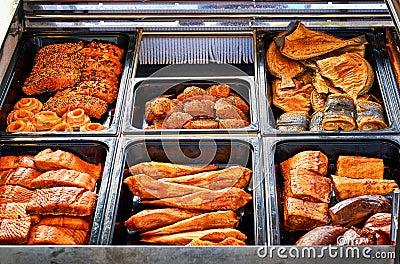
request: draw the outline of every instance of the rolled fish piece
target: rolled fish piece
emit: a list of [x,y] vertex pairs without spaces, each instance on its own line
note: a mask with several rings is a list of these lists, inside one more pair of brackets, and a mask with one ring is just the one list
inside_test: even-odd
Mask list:
[[379,104],[374,102],[368,101],[357,101],[356,109],[357,111],[357,125],[359,130],[377,130],[382,129],[387,127],[384,116],[384,112],[383,107]]
[[353,99],[349,95],[343,94],[330,94],[327,99],[324,110],[324,116],[322,124],[324,130],[352,130],[356,129],[355,114],[355,107]]
[[304,131],[308,130],[309,124],[309,117],[308,112],[304,111],[293,111],[282,114],[279,118],[276,125],[277,130],[286,131]]
[[310,131],[323,131],[324,129],[322,125],[322,122],[324,117],[324,113],[321,111],[317,111],[312,114],[310,124]]

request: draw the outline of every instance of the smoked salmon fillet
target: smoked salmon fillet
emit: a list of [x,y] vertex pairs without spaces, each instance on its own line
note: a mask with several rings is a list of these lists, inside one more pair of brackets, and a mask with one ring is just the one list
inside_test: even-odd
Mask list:
[[161,209],[149,209],[143,210],[136,214],[131,216],[125,223],[126,227],[132,230],[139,231],[143,231],[155,229],[173,224],[182,220],[187,219],[200,214],[200,213],[188,211],[188,210],[177,208],[163,208]]
[[0,157],[0,170],[15,169],[19,168],[17,167],[23,167],[36,169],[35,164],[33,158],[35,157],[28,155],[22,155],[20,156],[4,156]]
[[15,219],[4,219],[0,220],[0,244],[21,244],[26,243],[29,233],[31,226],[31,217],[23,217],[25,218]]
[[97,197],[97,195],[91,191],[87,191],[83,188],[71,187],[52,187],[54,188],[40,189],[36,189],[33,194],[27,206],[27,212],[31,214],[56,215],[83,216],[91,215],[94,210]]
[[140,174],[144,174],[154,178],[164,178],[164,177],[168,178],[181,176],[193,174],[201,172],[213,170],[217,169],[216,165],[198,166],[193,166],[183,165],[168,163],[157,162],[151,161],[153,162],[144,162],[130,167],[129,170],[133,175]]
[[65,245],[82,245],[86,243],[88,236],[88,232],[81,230],[76,230],[68,228],[56,226],[37,225],[32,228],[29,237],[28,244],[35,244],[37,245],[42,244]]
[[39,225],[55,226],[67,228],[78,230],[82,230],[87,231],[90,229],[91,218],[89,217],[81,217],[61,216],[45,216],[40,220]]
[[165,235],[193,231],[198,231],[210,229],[225,228],[236,228],[239,223],[239,217],[232,211],[220,211],[214,212],[206,213],[183,220],[171,225],[167,226],[154,230],[148,231],[142,234],[142,236]]
[[150,236],[142,237],[141,241],[149,243],[161,244],[184,245],[190,243],[193,239],[197,239],[214,242],[220,242],[224,240],[229,237],[232,237],[242,241],[244,241],[248,238],[238,230],[229,228],[222,228],[220,229],[211,229],[207,230],[190,232],[180,233],[170,235],[158,236]]
[[30,188],[30,189],[34,188],[31,183],[38,177],[42,174],[42,172],[35,169],[29,168],[19,167],[9,175],[5,182],[1,181],[3,180],[1,177],[0,181],[0,185],[4,185],[8,184],[9,185],[19,185],[23,187]]
[[203,191],[188,195],[180,197],[168,198],[157,200],[142,200],[142,204],[149,204],[157,206],[168,206],[175,207],[192,210],[199,210],[203,211],[207,210],[235,210],[247,204],[252,198],[252,196],[243,190],[238,188],[233,187],[216,191],[208,190],[210,191]]
[[54,151],[50,149],[46,149],[38,153],[34,158],[35,164],[38,169],[46,171],[61,169],[68,169],[75,170],[80,172],[87,173],[97,180],[101,177],[101,171],[102,169],[101,164],[96,165],[84,161],[78,157],[71,153],[60,150]]
[[31,184],[32,188],[47,188],[61,186],[65,186],[78,187],[83,188],[90,191],[93,191],[96,185],[96,179],[86,173],[79,172],[75,170],[60,169],[58,170],[54,170],[45,172],[38,177],[32,180]]
[[161,179],[161,181],[166,182],[177,183],[186,185],[190,185],[214,190],[221,189],[229,187],[233,187],[242,188],[246,186],[250,180],[252,173],[250,169],[239,166],[232,166],[222,170],[206,172],[185,176],[178,177],[174,178],[169,178]]
[[175,183],[163,182],[152,178],[146,175],[141,174],[141,175],[130,176],[123,181],[129,188],[132,193],[142,198],[160,198],[175,197],[190,194],[201,191],[206,191],[207,189],[187,185],[183,185]]
[[187,246],[245,246],[246,244],[246,243],[242,241],[232,237],[229,237],[220,242],[214,242],[206,241],[199,239],[195,239],[190,242]]
[[17,185],[3,185],[5,186],[0,186],[0,204],[8,203],[13,202],[21,203],[25,203],[29,202],[33,193],[33,191],[21,186]]

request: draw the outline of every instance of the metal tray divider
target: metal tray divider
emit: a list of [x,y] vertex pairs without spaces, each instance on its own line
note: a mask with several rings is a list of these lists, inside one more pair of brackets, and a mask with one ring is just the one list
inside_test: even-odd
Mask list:
[[[122,171],[114,167],[112,175],[112,179],[110,183],[109,194],[102,224],[102,234],[99,240],[99,245],[111,245],[114,231],[114,224],[116,219],[119,201],[120,189],[121,191],[123,177],[121,177],[125,162],[124,149],[129,145],[136,142],[149,141],[158,141],[163,142],[167,141],[190,140],[199,140],[197,136],[185,137],[163,136],[163,137],[148,135],[144,136],[132,135],[127,136],[122,136],[118,139],[117,150],[114,159],[114,164],[122,164]],[[262,180],[262,157],[261,138],[256,136],[243,137],[235,135],[235,136],[228,138],[222,135],[217,135],[210,137],[202,137],[202,140],[213,142],[220,140],[232,140],[245,142],[250,144],[254,150],[252,159],[253,165],[253,175],[250,184],[253,195],[252,201],[254,210],[254,238],[255,246],[259,245],[260,246],[267,244],[266,239],[267,236],[265,222],[266,214],[264,196],[264,180]],[[254,169],[256,169],[258,173],[254,174]]]

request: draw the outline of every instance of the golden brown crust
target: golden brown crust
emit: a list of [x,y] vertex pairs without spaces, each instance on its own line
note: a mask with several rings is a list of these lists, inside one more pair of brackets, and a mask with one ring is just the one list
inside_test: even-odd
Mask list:
[[90,117],[87,115],[85,113],[83,109],[78,108],[64,114],[62,117],[62,121],[63,121],[69,125],[74,130],[79,130],[82,126],[87,124],[90,123]]
[[58,131],[56,132],[73,132],[73,128],[68,124],[64,122],[57,124],[50,129],[50,131],[54,132]]
[[14,121],[9,124],[6,129],[6,132],[35,132],[36,130],[36,125],[30,122],[28,122],[21,120],[16,120],[18,121]]
[[34,113],[28,110],[12,110],[7,117],[7,123],[8,125],[12,123],[11,122],[19,120],[21,120],[25,122],[29,122],[33,123],[35,122],[35,118]]
[[80,127],[80,132],[91,132],[100,131],[105,129],[105,126],[101,125],[103,124],[97,123],[88,123]]
[[208,95],[215,96],[213,97],[219,98],[223,98],[229,96],[231,90],[229,86],[225,84],[216,84],[207,88],[205,92]]
[[28,110],[34,113],[34,114],[42,110],[43,106],[43,105],[38,99],[34,98],[22,98],[14,105],[14,109],[17,110]]
[[60,123],[61,123],[61,118],[59,118],[55,112],[49,111],[42,111],[35,114],[35,122],[37,131],[45,130],[49,130],[54,126]]

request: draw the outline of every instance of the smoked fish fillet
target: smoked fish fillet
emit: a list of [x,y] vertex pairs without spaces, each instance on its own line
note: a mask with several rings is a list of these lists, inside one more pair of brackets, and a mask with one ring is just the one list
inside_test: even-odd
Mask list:
[[68,228],[56,226],[37,225],[32,228],[29,237],[28,244],[34,244],[38,245],[42,244],[53,245],[82,245],[86,243],[88,236],[88,232],[81,230],[76,230]]
[[26,218],[14,219],[4,219],[0,220],[0,244],[22,244],[26,243],[31,227],[31,217],[24,217]]
[[293,82],[293,78],[298,76],[303,73],[307,69],[300,62],[290,59],[287,57],[283,56],[276,46],[275,42],[272,42],[269,47],[266,54],[266,58],[268,69],[272,75],[276,77],[281,78],[281,82],[279,88],[284,88],[295,87],[295,83]]
[[198,231],[210,229],[225,228],[236,228],[239,223],[239,218],[234,211],[219,211],[215,212],[206,213],[183,220],[171,225],[160,228],[155,230],[151,230],[141,234],[143,236],[166,235],[170,234],[187,232],[192,231]]
[[54,151],[50,149],[45,149],[37,154],[34,158],[35,163],[36,167],[42,170],[47,171],[61,169],[66,169],[75,170],[80,172],[87,173],[97,180],[101,177],[102,166],[99,164],[97,165],[86,162],[81,159],[73,154],[72,153],[59,150]]
[[232,237],[228,237],[220,242],[212,242],[199,239],[194,239],[189,243],[185,246],[245,246],[246,244],[246,243],[242,241]]
[[0,204],[0,219],[20,219],[25,218],[30,216],[26,213],[26,209],[27,203],[19,203],[9,202],[11,203]]
[[31,168],[35,169],[34,156],[28,155],[23,155],[19,156],[4,156],[0,157],[0,170],[15,169],[19,168],[17,167],[22,167]]
[[184,209],[176,208],[164,208],[160,209],[149,209],[143,210],[136,214],[131,216],[128,220],[125,221],[125,226],[132,230],[139,231],[143,231],[155,229],[170,225],[183,220],[199,215],[200,213],[196,212],[192,212]]
[[90,228],[91,218],[89,217],[81,217],[61,216],[45,216],[40,220],[39,225],[54,226],[62,227],[77,230],[81,230],[88,231]]
[[154,179],[149,176],[141,174],[141,175],[130,176],[123,181],[129,188],[132,193],[142,198],[164,198],[182,196],[195,193],[201,191],[206,191],[207,189],[186,185],[180,185],[182,184],[164,182]]
[[295,198],[291,197],[284,197],[284,226],[286,230],[294,231],[303,230],[309,230],[314,228],[318,226],[322,226],[329,223],[328,208],[328,203],[318,203],[310,202]]
[[8,203],[12,202],[21,203],[27,203],[30,201],[32,194],[33,196],[33,191],[21,186],[17,185],[3,185],[5,186],[0,186],[0,204]]
[[91,215],[94,210],[95,204],[97,199],[97,195],[91,191],[87,191],[83,188],[71,187],[52,187],[54,188],[40,189],[36,189],[33,194],[27,206],[27,212],[31,214],[56,215],[83,216]]
[[361,178],[380,179],[382,180],[384,176],[384,164],[383,159],[377,158],[372,158],[357,156],[339,156],[337,161],[336,168],[336,176],[344,176],[352,178]]
[[360,95],[369,91],[373,84],[374,80],[374,72],[368,61],[363,57],[356,53],[346,53],[339,56],[328,58],[316,61],[321,75],[331,81],[332,85],[344,91],[355,100]]
[[75,170],[61,169],[55,170],[45,172],[31,182],[32,188],[47,188],[61,186],[65,186],[78,187],[83,188],[90,191],[93,191],[96,185],[96,179],[90,175],[86,173],[79,172]]
[[230,228],[223,228],[219,229],[212,229],[200,231],[189,232],[160,236],[150,236],[142,237],[142,241],[148,243],[162,244],[181,245],[185,245],[189,243],[194,239],[197,239],[214,242],[220,242],[224,240],[229,237],[232,237],[242,241],[244,241],[247,239],[246,235],[238,230]]
[[250,180],[252,174],[252,170],[244,167],[238,166],[233,166],[225,169],[214,171],[206,172],[190,175],[173,178],[164,178],[159,181],[167,182],[176,183],[195,186],[215,190],[230,187],[244,188]]
[[309,174],[320,176],[325,176],[327,172],[328,168],[328,159],[326,155],[319,151],[304,151],[299,153],[288,159],[280,164],[281,170],[284,178],[287,178],[291,176],[304,173]]
[[287,57],[294,60],[305,60],[326,54],[335,50],[349,46],[363,45],[365,43],[365,39],[358,37],[346,40],[330,35],[318,30],[311,30],[304,26],[301,22],[298,21],[294,29],[283,35],[275,37],[274,40],[280,52]]
[[318,202],[329,203],[331,196],[331,180],[326,177],[307,174],[298,174],[285,178],[284,185],[284,189],[288,197],[292,197],[312,202]]
[[192,210],[210,211],[213,210],[235,210],[247,204],[252,198],[252,196],[243,190],[238,188],[233,187],[215,191],[210,190],[208,191],[203,191],[188,195],[180,197],[160,199],[161,200],[150,200],[152,201],[144,200],[141,202],[144,204],[149,204],[157,206],[168,206],[175,207]]
[[397,182],[393,180],[377,179],[356,179],[345,177],[332,175],[332,179],[333,185],[337,198],[341,201],[350,198],[358,196],[367,195],[384,195],[388,194],[392,192],[394,188],[398,188]]
[[35,169],[29,168],[19,167],[12,173],[8,177],[5,182],[1,181],[0,184],[19,185],[23,187],[30,188],[30,189],[34,188],[31,183],[38,177],[42,174],[42,172]]
[[201,172],[213,170],[217,169],[216,165],[198,166],[192,166],[175,164],[169,163],[157,162],[151,161],[153,162],[144,162],[130,167],[129,170],[133,175],[140,174],[144,174],[154,178],[165,178],[163,177],[169,178],[176,177],[193,174]]

